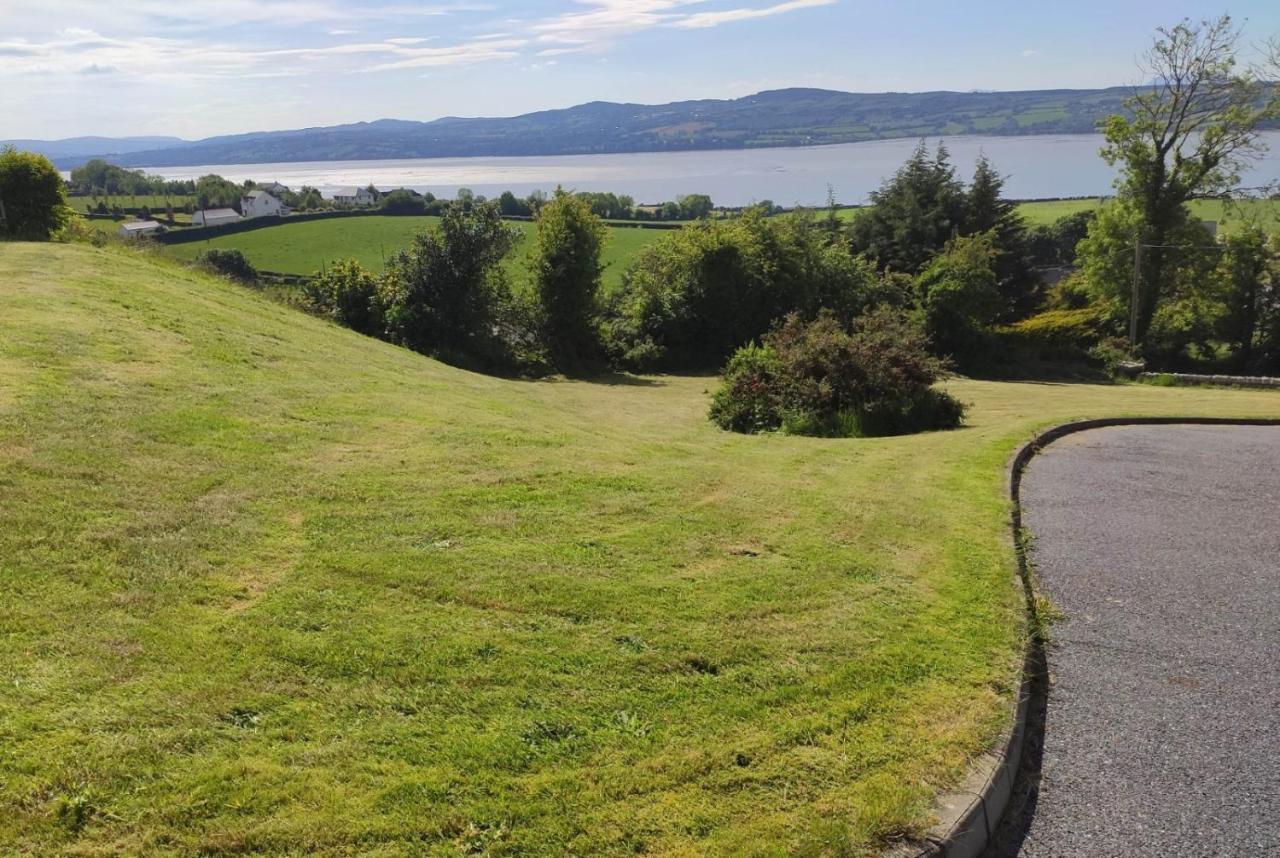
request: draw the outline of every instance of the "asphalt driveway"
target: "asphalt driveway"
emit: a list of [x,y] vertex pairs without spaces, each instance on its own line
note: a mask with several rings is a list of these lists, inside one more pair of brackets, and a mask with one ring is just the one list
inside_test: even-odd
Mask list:
[[1047,595],[1066,616],[1053,627],[1042,736],[1033,735],[1030,757],[1040,764],[1021,807],[1014,809],[991,854],[1007,856],[1280,856],[1280,427],[1108,427],[1057,440],[1030,464],[1023,482],[1024,521],[1034,535],[1033,557]]

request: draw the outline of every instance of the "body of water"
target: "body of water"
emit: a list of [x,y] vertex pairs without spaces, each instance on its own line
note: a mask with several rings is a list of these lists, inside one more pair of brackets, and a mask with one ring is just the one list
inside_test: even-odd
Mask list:
[[[189,179],[215,172],[231,180],[278,181],[295,189],[307,184],[327,193],[344,186],[407,187],[451,199],[461,186],[491,197],[508,189],[522,197],[535,190],[552,191],[558,185],[581,191],[607,191],[630,195],[640,203],[657,203],[691,193],[709,194],[717,205],[738,206],[769,199],[780,205],[824,205],[829,185],[840,203],[860,203],[904,162],[919,141],[912,139],[893,140],[802,148],[529,157],[492,157],[280,163],[143,168],[168,178]],[[967,178],[982,151],[1007,179],[1006,196],[1019,199],[1110,194],[1115,173],[1098,155],[1104,140],[1098,135],[945,138],[958,174]],[[1258,186],[1280,179],[1280,131],[1263,134],[1272,149],[1243,176],[1244,186]]]

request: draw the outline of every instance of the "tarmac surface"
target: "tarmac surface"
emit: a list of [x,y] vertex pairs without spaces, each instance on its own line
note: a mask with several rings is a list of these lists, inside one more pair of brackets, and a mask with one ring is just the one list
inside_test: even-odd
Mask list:
[[1032,557],[1044,592],[1064,616],[1051,627],[1046,703],[1032,707],[1023,783],[988,856],[1039,858],[1081,856],[1280,856],[1280,427],[1147,426],[1105,428],[1068,436],[1049,445],[1027,468],[1022,485],[1023,521],[1033,536]]

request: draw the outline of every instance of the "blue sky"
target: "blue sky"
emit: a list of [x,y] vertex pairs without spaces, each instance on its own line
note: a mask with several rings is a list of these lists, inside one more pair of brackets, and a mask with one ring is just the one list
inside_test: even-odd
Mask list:
[[151,134],[193,137],[383,118],[431,119],[447,115],[509,115],[597,100],[655,103],[682,99],[735,97],[766,89],[805,85],[855,91],[899,91],[1092,87],[1137,82],[1136,60],[1158,25],[1230,11],[1245,27],[1247,43],[1258,43],[1280,32],[1280,2],[1237,2],[1227,8],[1191,2],[977,2],[830,0],[471,0],[428,2],[405,0],[1,0],[0,5],[0,138]]

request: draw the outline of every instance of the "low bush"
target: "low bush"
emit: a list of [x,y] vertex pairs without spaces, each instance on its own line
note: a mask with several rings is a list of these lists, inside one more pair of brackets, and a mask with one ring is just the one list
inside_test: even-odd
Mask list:
[[257,272],[240,250],[232,249],[218,249],[214,248],[201,252],[196,258],[196,264],[210,271],[227,276],[243,283],[252,283],[257,281],[258,276]]
[[745,433],[759,433],[778,429],[782,422],[782,404],[779,398],[779,382],[783,373],[782,363],[773,347],[748,344],[737,351],[731,358],[725,370],[723,384],[713,397],[710,416],[713,421],[726,430]]
[[304,290],[307,301],[313,310],[360,333],[373,336],[382,336],[385,331],[385,312],[378,279],[352,258],[338,262],[316,274]]
[[724,382],[714,397],[709,417],[724,429],[749,433],[782,429],[788,433],[839,437],[889,435],[956,427],[963,421],[964,405],[932,385],[947,376],[947,364],[931,354],[927,337],[898,313],[882,308],[859,318],[849,330],[830,311],[822,311],[810,322],[792,313],[758,345],[739,348],[726,368]]
[[427,200],[420,195],[416,195],[405,189],[398,189],[389,194],[382,200],[381,207],[384,212],[391,214],[421,215],[426,213],[427,207]]

